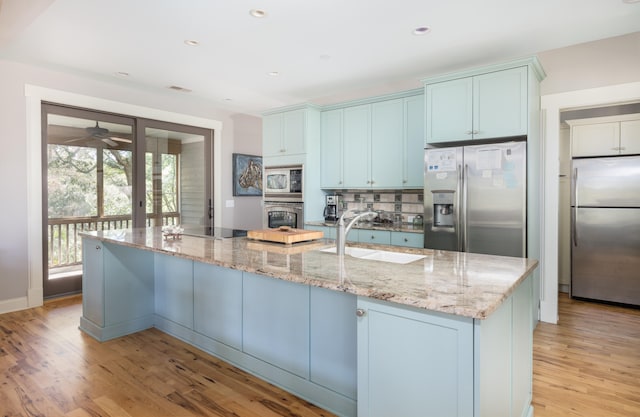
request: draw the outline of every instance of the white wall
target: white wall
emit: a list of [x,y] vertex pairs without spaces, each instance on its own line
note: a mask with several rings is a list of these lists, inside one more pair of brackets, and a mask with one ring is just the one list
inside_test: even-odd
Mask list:
[[[28,234],[33,220],[28,213],[38,212],[39,208],[29,207],[28,203],[40,190],[29,190],[27,185],[38,179],[27,178],[29,165],[35,162],[28,153],[30,135],[35,125],[39,126],[39,116],[28,110],[29,104],[25,96],[25,86],[30,85],[82,96],[94,97],[112,105],[122,103],[122,110],[151,109],[147,114],[186,115],[179,120],[205,120],[208,126],[222,126],[217,132],[219,144],[219,187],[215,190],[216,198],[223,200],[232,199],[231,176],[232,163],[231,156],[235,147],[235,115],[215,107],[212,103],[184,93],[168,91],[163,93],[133,89],[21,63],[0,60],[0,194],[3,200],[0,210],[2,220],[0,246],[0,313],[39,304],[37,296],[29,298],[29,293],[37,283],[33,278],[38,276],[37,260],[29,250]],[[244,136],[240,138],[247,153],[261,154],[261,134]],[[262,119],[247,115],[242,118],[242,131],[250,130],[260,132]],[[220,210],[219,224],[224,227],[235,227],[232,208]],[[259,209],[255,216],[260,216]],[[110,110],[117,112],[117,108]]]

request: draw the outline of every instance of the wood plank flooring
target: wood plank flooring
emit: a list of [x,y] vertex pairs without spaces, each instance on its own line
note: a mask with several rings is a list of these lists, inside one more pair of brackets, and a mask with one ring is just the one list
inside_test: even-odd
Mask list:
[[[45,307],[0,315],[0,416],[129,417],[147,416],[300,417],[329,417],[333,415],[154,329],[100,344],[77,329],[81,308],[80,296],[46,302]],[[540,323],[534,335],[534,363],[533,400],[536,417],[640,416],[640,311],[577,301],[561,294],[559,306],[560,325]]]
[[640,416],[640,310],[572,300],[565,293],[559,296],[559,325],[540,323],[534,333],[533,398],[535,417],[623,417]]
[[77,329],[81,312],[81,297],[77,296],[47,302],[44,307],[0,315],[0,416],[93,417],[172,417],[211,416],[234,417],[330,417],[334,415],[252,376],[203,352],[157,330],[152,329],[101,344]]

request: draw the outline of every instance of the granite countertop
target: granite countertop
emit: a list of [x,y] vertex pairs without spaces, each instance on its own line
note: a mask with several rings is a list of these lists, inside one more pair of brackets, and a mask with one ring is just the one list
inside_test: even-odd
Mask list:
[[[411,223],[404,223],[397,225],[390,223],[386,224],[382,223],[376,223],[365,221],[359,221],[361,222],[356,222],[352,228],[357,229],[380,230],[399,232],[424,233],[423,226],[415,226]],[[331,227],[335,227],[337,222],[333,222],[320,220],[321,221],[306,221],[305,224],[309,225]]]
[[390,246],[356,244],[348,246],[373,248],[406,253],[423,254],[425,258],[406,264],[400,264],[354,258],[348,255],[342,257],[319,250],[335,245],[332,239],[323,239],[289,246],[252,240],[245,237],[225,238],[213,238],[183,235],[180,239],[165,239],[160,228],[135,229],[83,232],[83,236],[132,247],[181,257],[197,261],[269,276],[293,282],[301,283],[429,310],[479,319],[487,318],[537,266],[537,260],[426,249],[415,249]]

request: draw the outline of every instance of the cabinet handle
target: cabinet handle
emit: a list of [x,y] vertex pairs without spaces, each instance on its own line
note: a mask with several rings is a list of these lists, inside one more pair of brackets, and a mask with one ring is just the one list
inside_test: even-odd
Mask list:
[[469,130],[465,132],[467,135],[470,135],[474,133],[470,130]]
[[408,239],[406,238],[404,238],[404,242],[408,242]]
[[95,246],[96,250],[101,250],[101,246],[97,245],[96,244],[96,248]]
[[372,180],[370,182],[372,185],[376,182]]
[[473,134],[479,134],[479,131],[477,130],[472,131]]
[[375,236],[373,235],[371,235],[370,239],[373,240],[375,240]]
[[281,154],[282,153],[286,152],[286,149],[280,149]]
[[404,181],[403,179],[403,184],[405,184],[409,181],[405,179]]
[[340,181],[337,183],[341,184],[344,182]]
[[356,311],[356,315],[357,317],[361,317],[365,316],[366,313],[364,309],[357,309]]

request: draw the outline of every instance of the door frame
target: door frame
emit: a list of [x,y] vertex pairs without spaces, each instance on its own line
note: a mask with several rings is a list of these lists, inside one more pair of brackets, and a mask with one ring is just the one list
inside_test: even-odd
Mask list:
[[[25,84],[26,144],[27,162],[25,168],[27,179],[27,226],[28,287],[26,298],[17,300],[11,304],[15,310],[40,306],[44,303],[42,265],[43,260],[42,245],[42,159],[41,102],[52,102],[65,105],[88,108],[113,113],[134,115],[140,117],[206,128],[213,130],[213,148],[214,156],[213,167],[214,213],[222,213],[222,141],[223,125],[221,121],[111,100],[63,91],[29,84]],[[217,214],[214,218],[214,227],[221,227],[223,219]]]

